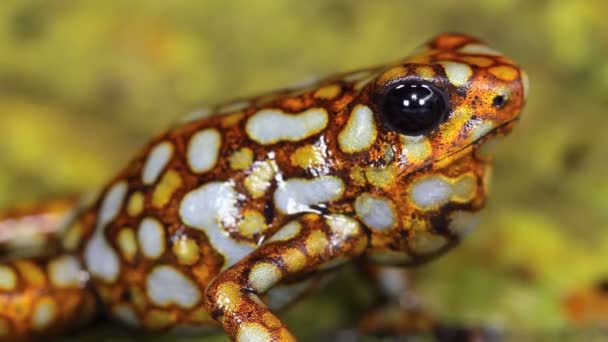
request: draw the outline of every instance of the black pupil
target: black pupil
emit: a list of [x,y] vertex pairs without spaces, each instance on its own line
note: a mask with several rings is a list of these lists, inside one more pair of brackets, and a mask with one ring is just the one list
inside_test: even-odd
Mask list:
[[493,105],[498,108],[503,108],[506,103],[506,97],[502,95],[497,95],[493,100]]
[[419,83],[404,83],[394,86],[385,93],[382,105],[382,113],[388,126],[392,129],[407,135],[419,135],[430,131],[437,127],[443,120],[447,111],[448,106],[446,98],[438,88],[431,84]]

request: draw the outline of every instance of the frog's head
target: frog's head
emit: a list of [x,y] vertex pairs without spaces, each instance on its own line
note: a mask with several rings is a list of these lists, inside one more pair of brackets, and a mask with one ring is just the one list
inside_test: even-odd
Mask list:
[[[513,62],[477,39],[462,34],[444,34],[427,43],[413,55],[381,69],[375,69],[373,79],[364,85],[356,98],[350,105],[348,122],[338,138],[342,150],[348,152],[347,148],[363,146],[365,141],[372,141],[364,152],[366,163],[359,175],[351,170],[351,178],[368,185],[369,197],[357,201],[356,205],[359,216],[371,226],[376,222],[387,223],[374,230],[371,243],[380,250],[391,248],[408,252],[408,258],[421,260],[445,250],[456,243],[473,220],[469,217],[482,208],[485,202],[489,157],[481,146],[510,131],[518,119],[525,101],[528,84],[525,72]],[[374,123],[373,127],[367,130],[365,122]],[[391,201],[382,202],[385,197]]]
[[392,147],[398,146],[395,155],[401,163],[400,171],[405,172],[458,155],[464,150],[474,149],[494,137],[508,133],[518,119],[525,101],[528,84],[526,73],[513,62],[477,39],[462,34],[445,34],[437,37],[421,47],[418,52],[381,71],[376,78],[363,89],[378,124],[378,137],[393,141]]
[[399,175],[407,175],[430,165],[445,165],[457,160],[463,155],[479,149],[482,145],[510,132],[519,117],[524,104],[529,86],[526,73],[514,62],[475,38],[466,35],[450,33],[441,35],[424,44],[412,55],[387,66],[373,69],[370,74],[355,85],[355,90],[361,83],[359,92],[337,123],[340,130],[338,141],[341,150],[354,157],[353,163],[360,163],[364,160],[377,166],[394,165]]

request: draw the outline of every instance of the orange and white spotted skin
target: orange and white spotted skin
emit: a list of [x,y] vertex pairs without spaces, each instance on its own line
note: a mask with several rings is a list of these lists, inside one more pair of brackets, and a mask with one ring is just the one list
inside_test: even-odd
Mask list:
[[[159,331],[199,331],[219,324],[234,341],[287,341],[296,339],[272,310],[313,287],[321,274],[357,256],[381,263],[415,265],[446,252],[472,230],[486,199],[491,157],[484,143],[509,132],[519,117],[528,88],[527,77],[516,64],[474,38],[458,34],[444,34],[429,42],[413,56],[382,66],[327,78],[301,89],[290,89],[224,104],[211,111],[218,115],[196,114],[152,140],[100,194],[98,200],[76,218],[63,235],[62,251],[76,255],[108,314],[130,326]],[[0,336],[26,335],[36,329],[31,313],[22,317],[0,304]],[[16,294],[27,297],[26,312],[43,301],[28,295],[34,288],[12,264],[5,264],[17,279],[6,291],[0,288],[0,301]],[[39,267],[41,271],[63,278],[61,268]],[[61,300],[49,281],[48,303]],[[59,330],[63,321],[52,315],[47,324]],[[69,293],[84,298],[86,287]]]
[[88,283],[88,276],[83,269],[78,256],[70,254],[63,254],[40,257],[24,257],[9,261],[3,261],[0,267],[0,341],[41,340],[82,326],[94,318],[98,311],[97,300]]

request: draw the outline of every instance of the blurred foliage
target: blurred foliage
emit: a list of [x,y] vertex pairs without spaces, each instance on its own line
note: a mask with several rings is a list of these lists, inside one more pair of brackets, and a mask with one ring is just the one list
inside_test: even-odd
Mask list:
[[[533,333],[565,329],[569,326],[561,304],[565,295],[607,276],[608,244],[608,152],[607,116],[608,56],[608,3],[600,0],[516,1],[501,0],[425,1],[283,1],[269,0],[247,1],[147,1],[3,0],[0,4],[0,176],[0,207],[69,193],[93,190],[114,174],[147,138],[187,112],[203,104],[272,89],[314,76],[366,66],[401,57],[423,41],[443,31],[460,31],[480,36],[528,68],[532,84],[531,98],[520,126],[502,145],[498,154],[492,198],[482,227],[455,252],[417,271],[417,287],[427,305],[447,320],[496,326],[508,330]],[[288,311],[288,320],[300,336],[311,336],[311,331],[346,326],[355,319],[349,307],[356,299],[336,299],[328,289]]]

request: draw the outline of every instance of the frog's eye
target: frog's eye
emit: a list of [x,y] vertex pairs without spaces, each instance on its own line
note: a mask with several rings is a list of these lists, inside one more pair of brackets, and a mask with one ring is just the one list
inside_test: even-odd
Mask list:
[[419,135],[432,131],[446,118],[449,111],[449,107],[448,96],[440,89],[432,84],[418,81],[397,82],[379,96],[378,103],[383,121],[390,129],[406,135]]
[[503,108],[507,103],[509,99],[507,95],[501,94],[497,95],[493,98],[493,106],[499,109]]

